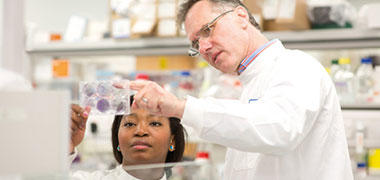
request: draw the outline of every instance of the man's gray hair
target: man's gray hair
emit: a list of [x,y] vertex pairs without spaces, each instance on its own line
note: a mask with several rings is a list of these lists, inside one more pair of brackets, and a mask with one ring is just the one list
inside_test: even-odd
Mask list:
[[[241,6],[245,8],[248,13],[250,23],[259,30],[260,30],[260,26],[259,25],[254,18],[246,6],[239,0],[206,0],[214,4],[216,8],[220,8],[224,9],[226,7],[237,8],[235,7]],[[180,27],[185,20],[188,12],[191,8],[193,5],[202,0],[185,0],[180,6],[180,8],[177,17],[177,25]]]

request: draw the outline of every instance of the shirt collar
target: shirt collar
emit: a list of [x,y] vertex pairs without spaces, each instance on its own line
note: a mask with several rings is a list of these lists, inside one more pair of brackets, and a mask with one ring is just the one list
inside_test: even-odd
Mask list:
[[[252,62],[246,68],[238,77],[242,83],[243,86],[250,82],[255,76],[268,67],[271,68],[270,66],[274,61],[281,53],[285,49],[280,40],[276,39],[265,44],[271,44],[268,46],[264,46],[267,48],[263,48],[257,56],[254,61],[250,61]],[[269,43],[273,41],[273,44]]]
[[276,39],[274,39],[266,43],[257,49],[251,54],[244,59],[240,64],[238,68],[238,74],[240,74],[256,59],[266,48],[270,47],[270,46],[280,40]]

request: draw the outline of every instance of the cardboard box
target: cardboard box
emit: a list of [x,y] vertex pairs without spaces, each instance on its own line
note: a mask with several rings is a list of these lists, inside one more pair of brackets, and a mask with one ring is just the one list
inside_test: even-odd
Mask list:
[[[112,37],[120,39],[125,38],[138,38],[148,36],[154,36],[158,20],[157,15],[157,0],[150,0],[146,1],[137,2],[139,3],[133,7],[137,9],[141,8],[145,11],[138,11],[137,14],[133,14],[127,17],[119,14],[112,8],[110,10],[111,14],[110,19],[110,24],[112,35]],[[112,0],[110,0],[110,4],[112,4]],[[117,6],[117,3],[114,4]],[[126,20],[129,19],[129,22]]]
[[277,16],[273,21],[272,19],[268,20],[264,20],[264,30],[266,31],[270,31],[293,30],[305,30],[310,29],[310,23],[307,14],[307,5],[305,0],[282,0],[278,5],[278,12]]
[[187,56],[175,55],[171,55],[169,56],[137,56],[136,59],[136,69],[137,71],[148,70],[190,70],[195,68],[196,66],[196,58],[194,58]]

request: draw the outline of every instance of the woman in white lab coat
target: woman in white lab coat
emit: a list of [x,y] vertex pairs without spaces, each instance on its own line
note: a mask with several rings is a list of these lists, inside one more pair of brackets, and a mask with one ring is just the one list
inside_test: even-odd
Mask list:
[[[153,115],[142,109],[133,109],[131,114],[125,116],[119,115],[115,117],[112,127],[112,141],[113,153],[116,161],[121,164],[112,170],[89,172],[79,171],[71,173],[70,177],[73,179],[89,179],[93,180],[100,179],[121,179],[125,180],[146,179],[158,179],[163,180],[167,179],[170,169],[159,168],[144,170],[127,170],[128,166],[152,164],[175,162],[181,161],[183,155],[185,143],[184,136],[184,129],[177,118],[167,118]],[[75,147],[83,140],[85,129],[85,125],[88,115],[89,109],[84,110],[77,105],[73,105],[72,108],[71,142],[70,149],[72,153],[70,158],[73,159],[77,153]],[[131,97],[131,102],[134,100]]]

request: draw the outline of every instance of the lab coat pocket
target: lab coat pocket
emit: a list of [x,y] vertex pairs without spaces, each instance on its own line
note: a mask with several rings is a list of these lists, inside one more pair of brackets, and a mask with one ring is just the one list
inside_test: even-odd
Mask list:
[[256,168],[255,167],[259,158],[259,153],[258,153],[240,152],[238,156],[237,155],[234,161],[234,166],[233,166],[235,170],[244,170]]

